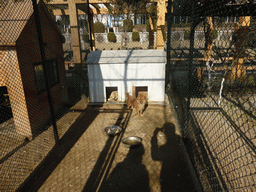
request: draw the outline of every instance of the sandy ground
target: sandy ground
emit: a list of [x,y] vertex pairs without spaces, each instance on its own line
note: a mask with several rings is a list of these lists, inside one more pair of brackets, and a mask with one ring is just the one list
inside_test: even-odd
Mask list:
[[[129,110],[123,105],[88,106],[84,109],[87,102],[73,106],[70,111],[70,114],[65,116],[65,120],[59,120],[58,125],[61,139],[53,148],[40,164],[30,175],[18,191],[89,191],[119,191],[124,192],[129,191],[150,191],[154,192],[167,191],[195,191],[191,175],[180,144],[181,137],[179,132],[169,105],[150,105],[145,109],[143,117],[138,117],[135,111]],[[143,139],[142,144],[136,148],[128,148],[123,145],[122,139],[128,136],[138,136]],[[114,124],[121,126],[124,130],[118,135],[110,138],[103,130],[105,127]],[[69,126],[66,124],[70,122]]]

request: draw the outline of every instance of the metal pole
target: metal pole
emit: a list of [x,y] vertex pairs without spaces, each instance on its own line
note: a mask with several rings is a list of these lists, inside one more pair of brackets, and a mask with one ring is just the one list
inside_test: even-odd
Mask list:
[[88,16],[89,28],[90,42],[91,51],[93,51],[93,47],[92,36],[92,31],[91,33],[92,29],[91,20],[90,13],[89,0],[87,0],[87,4]]
[[168,0],[168,4],[167,17],[167,41],[166,48],[167,56],[166,73],[166,87],[169,82],[170,80],[170,72],[171,68],[170,57],[171,57],[170,53],[171,33],[171,27],[173,15],[172,10],[172,0]]
[[53,127],[54,133],[55,142],[57,143],[59,139],[56,122],[55,115],[55,113],[51,95],[49,83],[48,79],[49,80],[46,68],[47,68],[46,62],[46,58],[44,49],[42,32],[41,27],[39,15],[38,9],[37,0],[32,0],[34,12],[35,20],[36,27],[38,36],[39,45],[41,56],[45,80],[45,85],[47,93],[49,105],[51,115],[51,119]]
[[188,84],[187,91],[187,98],[186,115],[186,126],[187,130],[189,126],[190,112],[190,107],[191,91],[192,91],[191,87],[192,69],[194,53],[194,40],[195,28],[197,24],[197,22],[195,18],[194,7],[194,2],[192,5],[192,21],[191,25],[190,40],[189,63],[188,77],[187,86]]

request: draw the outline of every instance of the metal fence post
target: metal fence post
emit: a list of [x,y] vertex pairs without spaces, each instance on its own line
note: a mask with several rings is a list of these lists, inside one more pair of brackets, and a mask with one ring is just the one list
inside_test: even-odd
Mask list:
[[90,13],[89,0],[87,0],[87,6],[88,12],[88,16],[89,30],[90,41],[90,45],[91,51],[93,51],[93,47],[92,32],[92,28],[91,17]]
[[43,69],[45,80],[45,86],[46,88],[49,105],[51,116],[52,126],[53,124],[54,136],[56,143],[59,139],[56,122],[55,113],[51,95],[51,93],[48,79],[48,75],[46,71],[47,66],[46,63],[46,58],[44,49],[42,32],[41,28],[40,19],[39,15],[37,2],[36,0],[32,0],[34,12],[35,20],[36,27],[38,36],[39,45],[41,56],[42,61]]
[[170,52],[171,35],[171,31],[172,17],[173,17],[172,12],[172,0],[168,0],[168,4],[167,17],[167,39],[166,48],[167,56],[166,73],[166,85],[169,82],[170,78],[171,63],[170,60],[171,57]]
[[[187,85],[187,95],[186,112],[186,126],[187,130],[189,126],[190,114],[190,107],[191,91],[192,69],[194,53],[194,42],[195,28],[197,24],[196,19],[195,21],[194,8],[194,4],[192,4],[192,19],[190,35],[190,41],[189,58],[189,63]],[[183,130],[183,134],[184,136],[184,132]]]

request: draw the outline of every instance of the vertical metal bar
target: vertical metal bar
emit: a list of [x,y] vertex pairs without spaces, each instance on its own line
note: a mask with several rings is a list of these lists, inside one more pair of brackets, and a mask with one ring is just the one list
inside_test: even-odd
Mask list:
[[166,49],[167,55],[166,72],[166,86],[168,82],[169,83],[170,79],[170,75],[171,65],[170,60],[171,54],[170,56],[170,51],[171,45],[170,47],[171,39],[171,27],[173,15],[172,12],[172,0],[168,0],[168,4],[167,17],[167,38]]
[[47,68],[46,63],[46,58],[44,49],[42,33],[40,21],[38,9],[37,0],[32,0],[34,12],[36,28],[37,29],[38,39],[41,56],[45,80],[45,85],[47,93],[49,105],[51,115],[51,119],[53,127],[54,133],[55,142],[57,143],[59,139],[56,122],[55,113],[51,95],[49,83],[48,78],[49,80],[48,75],[46,69]]
[[87,6],[88,14],[87,12],[88,15],[89,29],[90,43],[91,51],[93,51],[93,47],[92,36],[92,29],[91,18],[90,13],[89,0],[87,0]]
[[194,2],[192,5],[192,19],[190,35],[190,42],[189,59],[189,66],[188,73],[187,90],[187,96],[186,113],[186,128],[188,129],[189,126],[190,114],[191,90],[192,92],[191,87],[192,73],[192,69],[194,53],[194,40],[195,28],[197,24],[196,21],[194,13]]

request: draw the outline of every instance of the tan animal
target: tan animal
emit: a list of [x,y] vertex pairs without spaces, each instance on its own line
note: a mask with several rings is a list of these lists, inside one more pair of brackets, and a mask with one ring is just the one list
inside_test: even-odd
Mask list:
[[146,97],[143,95],[139,95],[138,98],[135,97],[128,94],[130,93],[126,92],[125,92],[127,100],[126,99],[127,106],[129,109],[132,105],[133,108],[135,108],[139,117],[142,116],[142,112],[144,108],[146,101]]
[[137,98],[137,102],[139,103],[139,110],[138,108],[139,112],[139,116],[143,116],[142,111],[143,113],[143,109],[144,110],[147,99],[145,95],[143,94],[139,94]]
[[111,94],[109,98],[108,97],[108,101],[118,101],[118,91],[115,91],[111,92]]

